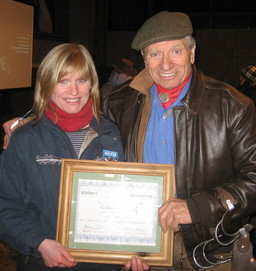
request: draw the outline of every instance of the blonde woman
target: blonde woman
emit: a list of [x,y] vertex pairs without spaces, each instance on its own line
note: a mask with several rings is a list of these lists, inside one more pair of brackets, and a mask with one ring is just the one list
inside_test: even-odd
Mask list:
[[22,255],[18,265],[23,271],[56,270],[60,267],[64,270],[115,270],[116,266],[79,263],[77,264],[65,248],[55,240],[57,212],[58,193],[60,176],[60,158],[87,159],[108,159],[123,160],[122,147],[118,130],[113,123],[103,118],[100,112],[98,78],[93,61],[87,49],[83,45],[66,43],[56,46],[49,52],[40,65],[37,73],[33,112],[33,120],[18,129],[12,134],[8,148],[2,153],[1,162],[0,183],[1,187],[0,196],[0,221],[8,243],[19,251]]

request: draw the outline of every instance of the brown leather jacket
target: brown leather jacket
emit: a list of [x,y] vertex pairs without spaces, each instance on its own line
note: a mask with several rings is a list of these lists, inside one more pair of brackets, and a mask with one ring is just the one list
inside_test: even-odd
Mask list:
[[[193,75],[191,85],[182,105],[173,109],[175,126],[174,130],[176,143],[176,154],[175,177],[177,197],[186,199],[191,215],[193,224],[181,226],[188,254],[191,255],[192,249],[201,241],[211,237],[211,231],[216,225],[224,212],[223,203],[230,196],[239,207],[229,222],[237,229],[237,221],[242,224],[246,222],[248,217],[256,212],[256,114],[253,102],[229,85],[206,76],[193,67]],[[143,162],[143,146],[147,124],[151,110],[151,103],[149,90],[153,83],[146,70],[142,70],[130,84],[116,90],[104,100],[103,109],[104,113],[118,125],[125,151],[127,161]]]

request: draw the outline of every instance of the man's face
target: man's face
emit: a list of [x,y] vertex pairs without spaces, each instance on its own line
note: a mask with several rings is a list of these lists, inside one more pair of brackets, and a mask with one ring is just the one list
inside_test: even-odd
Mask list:
[[180,85],[184,80],[191,72],[194,60],[195,48],[190,49],[188,45],[188,40],[184,39],[179,40],[174,40],[159,42],[152,44],[145,48],[144,54],[145,66],[152,78],[155,83],[167,89],[172,89]]

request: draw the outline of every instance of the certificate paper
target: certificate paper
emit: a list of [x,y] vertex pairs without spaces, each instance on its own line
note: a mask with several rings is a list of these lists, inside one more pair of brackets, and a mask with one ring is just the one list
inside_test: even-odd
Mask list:
[[162,203],[162,184],[160,176],[154,176],[148,177],[146,182],[142,180],[142,176],[138,175],[121,174],[117,176],[112,174],[85,173],[83,174],[79,173],[75,176],[74,189],[76,192],[76,201],[71,202],[74,206],[73,210],[74,214],[73,229],[70,233],[72,242],[74,247],[79,246],[90,248],[88,247],[97,248],[91,244],[104,245],[111,245],[114,250],[116,244],[119,251],[121,245],[127,251],[127,246],[131,248],[133,246],[146,247],[150,248],[151,246],[159,248],[158,209]]
[[162,232],[158,219],[158,208],[170,198],[174,196],[173,189],[175,177],[174,170],[174,165],[138,163],[129,162],[95,161],[71,159],[63,159],[61,163],[61,171],[56,240],[66,248],[76,261],[81,262],[116,264],[124,265],[134,256],[141,257],[149,266],[171,266],[173,262],[173,231]]

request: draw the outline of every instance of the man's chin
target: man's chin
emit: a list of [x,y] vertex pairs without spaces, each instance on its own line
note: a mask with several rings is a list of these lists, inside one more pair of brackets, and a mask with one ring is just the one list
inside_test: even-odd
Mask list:
[[179,82],[176,80],[172,80],[168,79],[170,80],[158,80],[160,81],[155,83],[159,85],[163,88],[168,89],[170,90],[179,86],[180,82]]

